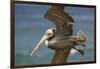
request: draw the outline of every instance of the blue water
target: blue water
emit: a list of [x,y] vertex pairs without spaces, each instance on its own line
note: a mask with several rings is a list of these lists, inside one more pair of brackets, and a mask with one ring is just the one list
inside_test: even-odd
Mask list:
[[[38,50],[36,54],[33,54],[35,55],[31,57],[30,54],[32,52],[32,48],[34,48],[37,44],[47,29],[50,28],[54,27],[54,24],[50,21],[46,19],[43,17],[46,12],[50,6],[46,5],[45,6],[41,5],[23,4],[16,4],[15,9],[15,64],[18,65],[24,65],[28,64],[26,65],[35,64],[49,64],[51,61],[54,54],[54,51],[50,49],[46,46],[45,46]],[[90,61],[94,61],[94,8],[90,8],[74,7],[66,7],[65,10],[66,11],[72,16],[75,22],[74,25],[73,30],[74,28],[74,33],[76,33],[80,30],[84,31],[85,33],[86,31],[87,37],[87,41],[85,51],[85,55],[83,56],[79,54],[81,53],[76,53],[72,55],[69,55],[68,62],[73,62]]]

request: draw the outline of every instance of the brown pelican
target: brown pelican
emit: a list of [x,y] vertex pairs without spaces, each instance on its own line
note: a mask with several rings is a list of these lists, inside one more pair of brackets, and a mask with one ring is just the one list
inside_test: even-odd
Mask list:
[[[66,61],[68,57],[68,54],[69,56],[71,50],[74,49],[81,53],[83,56],[84,54],[83,48],[82,50],[81,47],[84,47],[85,45],[86,38],[86,34],[85,33],[80,31],[75,35],[73,35],[73,25],[74,21],[72,17],[66,12],[65,13],[64,8],[66,6],[62,5],[53,5],[47,12],[44,17],[46,18],[55,24],[55,28],[52,28],[48,30],[47,31],[42,38],[35,48],[33,50],[31,54],[31,56],[35,53],[38,48],[39,50],[39,48],[41,44],[41,43],[46,42],[48,44],[48,48],[55,50],[55,54],[53,58],[51,63],[53,64],[57,64],[66,63]],[[80,48],[78,47],[75,46],[80,45],[81,45]]]
[[[45,42],[46,46],[50,45],[48,43],[49,39],[50,41],[53,37],[54,39],[55,33],[55,28],[51,28],[49,29],[48,29],[41,39],[37,45],[33,50],[31,54],[31,57],[36,51],[37,50],[38,50],[43,42]],[[72,41],[76,42],[79,46],[80,45],[85,46],[86,36],[87,35],[83,32],[79,31],[75,36],[71,36]],[[84,48],[79,48],[74,46],[72,48],[78,51],[79,51],[83,56],[84,52],[82,49]]]

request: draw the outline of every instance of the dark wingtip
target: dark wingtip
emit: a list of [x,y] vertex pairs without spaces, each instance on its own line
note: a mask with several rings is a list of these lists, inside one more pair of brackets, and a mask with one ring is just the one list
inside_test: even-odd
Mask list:
[[84,55],[84,50],[80,50],[81,55]]
[[73,47],[74,49],[78,51],[81,55],[84,55],[84,50],[80,48]]

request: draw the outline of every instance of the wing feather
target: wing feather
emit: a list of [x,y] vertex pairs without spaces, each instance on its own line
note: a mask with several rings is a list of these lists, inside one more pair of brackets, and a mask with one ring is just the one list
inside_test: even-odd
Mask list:
[[73,19],[67,12],[64,12],[64,6],[60,6],[62,5],[58,6],[60,5],[56,6],[53,6],[49,9],[45,15],[45,17],[53,22],[56,26],[56,34],[59,35],[70,35],[74,32],[72,30],[74,29],[72,28],[74,20]]

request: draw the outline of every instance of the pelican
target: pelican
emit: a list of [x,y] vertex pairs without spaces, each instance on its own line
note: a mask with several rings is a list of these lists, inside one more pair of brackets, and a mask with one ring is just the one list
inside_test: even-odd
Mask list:
[[[45,42],[46,46],[50,45],[48,44],[49,40],[52,40],[50,39],[54,38],[55,34],[55,28],[51,28],[49,29],[48,29],[41,39],[37,45],[32,51],[31,56],[40,48],[41,44]],[[83,45],[80,47],[85,46],[86,36],[87,35],[83,32],[79,31],[76,35],[71,37],[75,43],[76,42],[78,45]],[[75,47],[75,46],[71,48],[73,48],[71,52],[73,51],[73,49],[77,50],[79,52],[83,55],[84,53],[83,48]]]
[[[63,5],[53,5],[47,12],[44,17],[46,18],[55,24],[55,28],[52,28],[48,29],[41,39],[37,45],[32,51],[31,56],[40,48],[42,43],[45,42],[48,47],[48,48],[53,49],[56,51],[53,59],[52,62],[53,63],[57,64],[58,63],[64,63],[66,60],[68,56],[72,49],[74,49],[79,52],[83,55],[84,55],[84,52],[83,47],[85,47],[86,38],[86,34],[84,32],[80,31],[75,35],[73,35],[73,25],[74,21],[72,17],[66,12],[65,13],[64,8],[65,6]],[[77,45],[80,45],[80,47],[77,47]],[[59,53],[60,51],[60,55]]]

